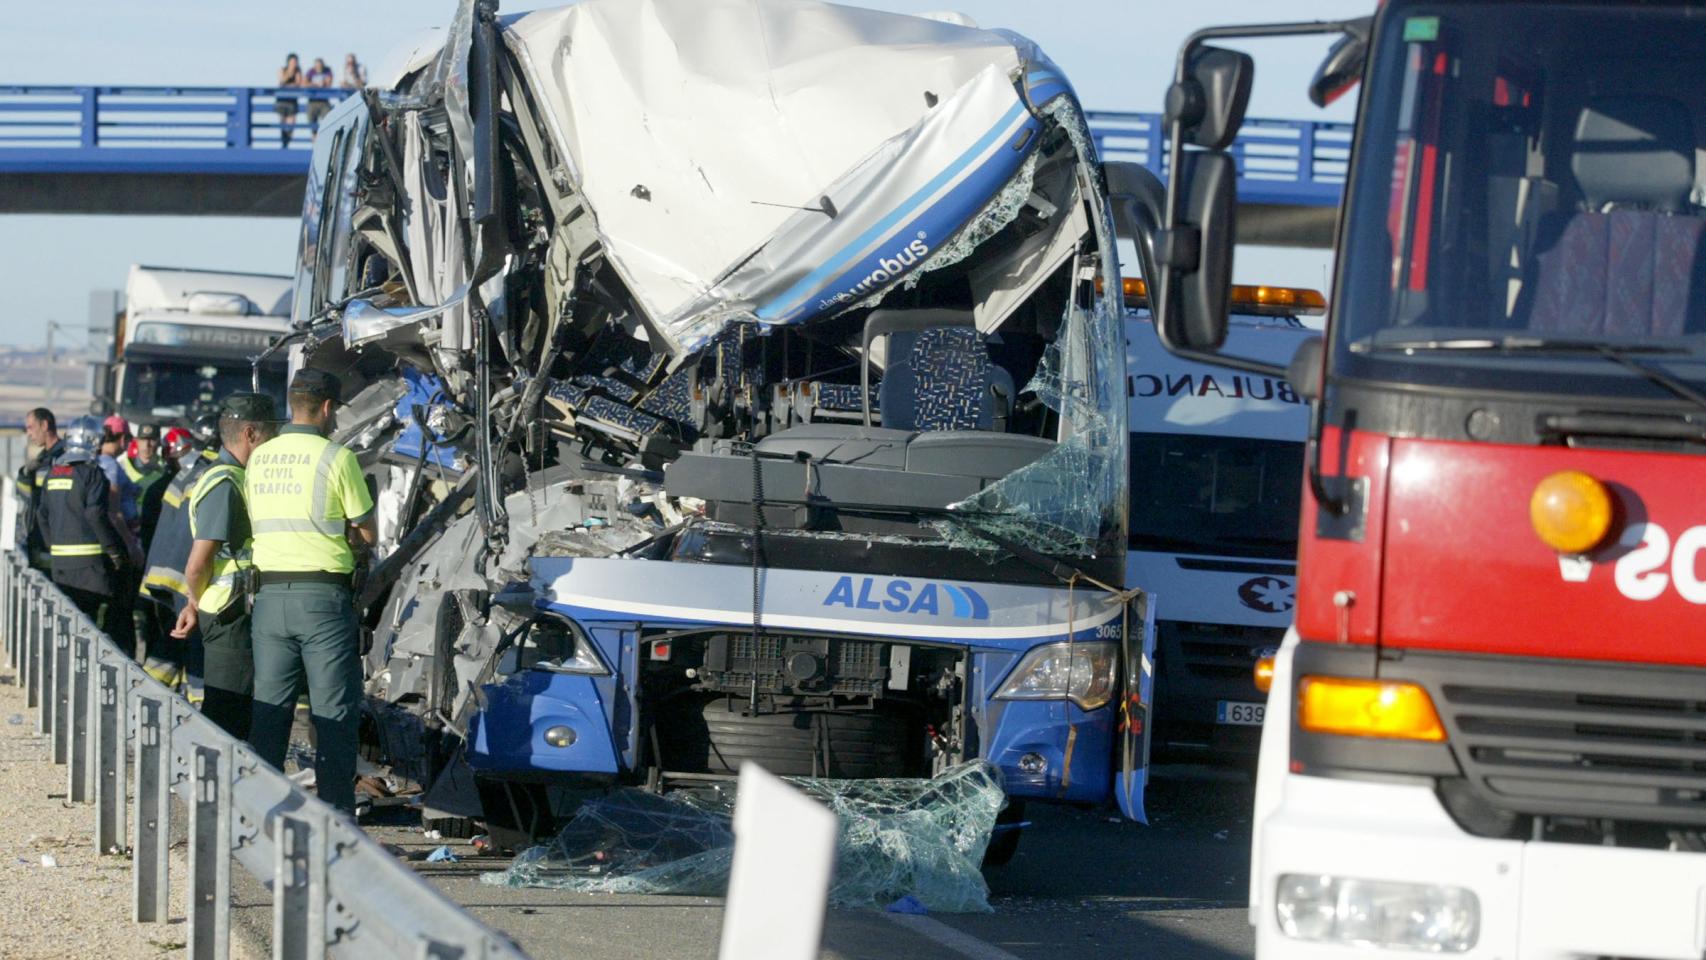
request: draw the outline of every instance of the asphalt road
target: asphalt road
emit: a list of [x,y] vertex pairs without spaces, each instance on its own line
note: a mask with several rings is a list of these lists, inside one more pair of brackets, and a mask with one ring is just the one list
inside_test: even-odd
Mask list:
[[[1245,919],[1251,785],[1242,773],[1202,768],[1162,768],[1150,788],[1148,825],[1111,821],[1108,812],[1032,805],[1027,814],[1033,825],[1008,866],[989,869],[992,914],[933,915],[927,918],[835,909],[826,920],[823,956],[826,960],[877,960],[905,956],[919,960],[1060,960],[1063,957],[1165,958],[1165,960],[1234,960],[1252,955],[1253,937]],[[719,899],[571,894],[552,890],[511,889],[481,884],[479,874],[507,866],[508,857],[481,857],[465,841],[429,841],[417,829],[370,825],[369,833],[410,853],[418,870],[486,923],[514,938],[535,960],[672,958],[715,958],[722,905]],[[263,940],[270,919],[265,890],[246,878],[236,886],[238,928]],[[459,863],[425,863],[422,857],[442,842],[447,842],[462,859]]]

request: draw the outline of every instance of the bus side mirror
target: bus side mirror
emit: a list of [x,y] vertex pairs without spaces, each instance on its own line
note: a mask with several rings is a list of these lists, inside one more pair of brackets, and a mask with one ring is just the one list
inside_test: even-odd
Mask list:
[[1165,188],[1158,177],[1146,167],[1127,161],[1107,161],[1102,164],[1117,236],[1131,241],[1136,249],[1141,275],[1151,287],[1155,284],[1158,270],[1155,255],[1155,246],[1165,215]]
[[1243,121],[1253,83],[1254,63],[1249,54],[1222,48],[1200,46],[1190,54],[1183,78],[1175,82],[1167,91],[1164,112],[1169,129],[1177,121],[1181,141],[1211,150],[1222,150],[1230,145]]
[[1317,399],[1322,381],[1322,369],[1324,361],[1324,339],[1319,336],[1307,338],[1301,343],[1286,369],[1286,380],[1298,396],[1310,401]]
[[1345,32],[1331,47],[1313,77],[1308,92],[1309,99],[1318,107],[1325,107],[1353,88],[1359,82],[1367,59],[1373,17],[1366,17],[1347,22]]

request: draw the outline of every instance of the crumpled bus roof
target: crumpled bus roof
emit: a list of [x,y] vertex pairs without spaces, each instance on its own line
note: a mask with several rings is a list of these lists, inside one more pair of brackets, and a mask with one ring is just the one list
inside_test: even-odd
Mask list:
[[1038,126],[1021,90],[1035,49],[1021,38],[947,22],[804,0],[586,0],[573,6],[527,14],[506,22],[506,37],[525,67],[569,177],[593,212],[608,255],[654,331],[677,356],[691,352],[734,321],[793,323],[845,309],[889,288],[939,249],[1013,177],[1034,145]]

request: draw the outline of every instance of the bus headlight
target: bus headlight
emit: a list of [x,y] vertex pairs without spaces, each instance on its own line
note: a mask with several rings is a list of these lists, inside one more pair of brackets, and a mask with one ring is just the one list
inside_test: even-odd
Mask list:
[[1286,936],[1300,940],[1418,950],[1439,953],[1463,953],[1476,946],[1479,930],[1479,903],[1474,891],[1461,887],[1369,880],[1321,875],[1286,874],[1279,877],[1275,908],[1279,926]]
[[1118,660],[1118,645],[1112,642],[1085,641],[1072,643],[1055,643],[1033,649],[1022,660],[996,695],[997,699],[1034,700],[1068,699],[1085,710],[1094,710],[1108,703],[1114,691]]

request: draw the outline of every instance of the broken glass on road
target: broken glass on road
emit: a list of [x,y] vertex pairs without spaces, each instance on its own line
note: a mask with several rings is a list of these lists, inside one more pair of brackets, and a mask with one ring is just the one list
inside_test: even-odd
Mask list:
[[[989,912],[988,888],[979,868],[998,814],[1006,802],[998,769],[983,760],[958,765],[931,779],[835,780],[788,777],[791,784],[829,807],[839,819],[837,862],[830,895],[831,904],[840,907],[880,907],[910,894],[932,913]],[[726,889],[735,841],[731,826],[735,796],[732,782],[715,788],[660,795],[631,787],[586,801],[554,840],[522,852],[507,870],[482,875],[487,884],[618,894],[719,896]]]

